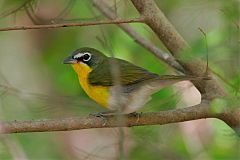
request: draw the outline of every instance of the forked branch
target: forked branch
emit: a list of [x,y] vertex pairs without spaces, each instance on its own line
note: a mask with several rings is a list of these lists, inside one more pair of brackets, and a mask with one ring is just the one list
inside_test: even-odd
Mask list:
[[[178,71],[182,72],[183,73],[185,72],[182,66],[177,62],[173,56],[167,53],[165,53],[144,37],[142,36],[137,32],[128,24],[118,24],[118,26],[132,38],[135,42],[139,44],[148,50],[159,59],[161,60]],[[119,19],[119,18],[107,3],[106,3],[102,0],[93,0],[93,4],[100,10],[100,12],[108,18],[111,19]]]
[[[187,43],[181,36],[174,27],[168,20],[165,16],[163,12],[158,7],[154,0],[131,0],[134,5],[144,19],[146,24],[154,31],[159,38],[165,45],[168,49],[189,74],[200,76],[206,74],[206,66],[201,60],[197,59],[193,59],[190,61],[184,61],[181,57],[186,49],[191,49]],[[210,101],[216,98],[220,98],[226,96],[226,94],[224,90],[211,73],[207,73],[214,78],[211,80],[198,82],[193,82],[194,84],[199,90],[204,97]],[[233,111],[229,111],[223,114],[218,118],[224,121],[230,126],[235,129],[240,126],[240,110],[235,110]]]
[[[31,132],[60,131],[95,128],[122,127],[132,127],[132,126],[164,124],[180,122],[206,118],[217,118],[222,120],[234,129],[236,130],[240,125],[240,110],[226,111],[219,113],[212,113],[207,102],[203,102],[199,105],[182,109],[178,109],[153,113],[145,113],[138,117],[131,115],[123,115],[126,123],[120,125],[116,116],[105,116],[104,119],[91,116],[79,118],[51,119],[47,120],[25,121],[0,122],[0,133],[6,133]],[[164,15],[153,0],[131,0],[134,5],[141,15],[141,18],[125,20],[117,19],[94,22],[71,23],[63,24],[38,25],[28,26],[21,26],[0,28],[0,31],[20,30],[37,29],[43,29],[67,27],[109,24],[136,23],[138,22],[147,24],[156,34],[162,41],[172,54],[184,68],[188,73],[198,76],[202,76],[206,67],[203,62],[198,59],[186,62],[180,58],[184,50],[190,48],[189,46],[171,24]],[[214,78],[210,81],[194,82],[195,85],[203,95],[207,98],[208,102],[212,100],[226,95],[224,91]],[[137,36],[125,25],[121,25],[121,27],[134,38]],[[143,45],[138,38],[139,43]]]

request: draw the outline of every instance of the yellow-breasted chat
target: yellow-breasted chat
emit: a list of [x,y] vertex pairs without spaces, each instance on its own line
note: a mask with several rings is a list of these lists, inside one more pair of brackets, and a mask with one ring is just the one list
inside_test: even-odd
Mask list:
[[[111,110],[119,110],[120,104],[122,108],[121,111],[124,113],[131,113],[136,111],[140,108],[144,106],[151,98],[152,94],[158,91],[162,88],[180,81],[189,80],[194,80],[199,79],[199,77],[189,76],[163,75],[158,75],[124,60],[105,56],[104,54],[97,50],[93,48],[84,47],[74,51],[71,56],[67,57],[64,61],[65,64],[71,64],[78,76],[79,81],[83,89],[91,99],[92,99],[102,106],[107,108]],[[119,67],[116,67],[119,71],[117,76],[121,85],[120,89],[116,86],[114,81],[112,69],[110,68],[115,64]]]

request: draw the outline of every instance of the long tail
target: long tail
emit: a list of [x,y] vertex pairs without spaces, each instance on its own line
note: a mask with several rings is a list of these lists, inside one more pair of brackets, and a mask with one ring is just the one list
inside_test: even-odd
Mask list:
[[211,80],[211,77],[207,76],[200,76],[184,75],[161,75],[157,78],[160,80],[171,80],[175,81],[174,80],[178,81],[191,80]]
[[152,84],[156,87],[160,86],[159,87],[161,88],[171,85],[175,83],[187,80],[192,81],[196,80],[197,81],[205,80],[209,80],[212,78],[205,76],[199,76],[183,75],[162,75],[158,77],[156,81],[152,81],[154,82]]

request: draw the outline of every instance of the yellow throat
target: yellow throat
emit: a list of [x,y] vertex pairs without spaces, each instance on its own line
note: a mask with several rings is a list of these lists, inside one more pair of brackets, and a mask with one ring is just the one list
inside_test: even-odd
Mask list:
[[99,104],[107,108],[108,108],[109,90],[109,88],[108,87],[100,86],[93,86],[88,83],[88,79],[89,73],[93,70],[90,67],[85,64],[81,63],[77,63],[79,64],[72,64],[72,66],[77,74],[78,74],[78,77],[80,84],[85,92],[86,92],[88,96],[94,100]]

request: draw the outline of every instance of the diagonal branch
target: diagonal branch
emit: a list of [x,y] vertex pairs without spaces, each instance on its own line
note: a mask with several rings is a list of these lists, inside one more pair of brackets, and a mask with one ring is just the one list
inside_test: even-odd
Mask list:
[[16,8],[12,10],[4,12],[0,14],[0,19],[8,16],[17,12],[23,8],[29,3],[34,0],[26,0],[25,2]]
[[[124,124],[120,123],[119,122],[118,116],[105,116],[104,119],[96,117],[90,116],[78,118],[53,119],[43,120],[1,122],[0,123],[0,133],[36,132],[57,131],[65,131],[81,129],[117,127],[127,127],[147,125],[158,125],[180,122],[206,118],[217,118],[222,120],[234,129],[236,130],[240,125],[240,113],[239,109],[231,111],[227,111],[220,113],[212,113],[208,102],[204,101],[201,104],[191,107],[166,111],[150,113],[145,113],[138,117],[131,115],[122,115],[126,120]],[[109,20],[94,22],[71,23],[61,24],[40,25],[26,26],[21,26],[0,28],[0,31],[18,30],[37,29],[44,29],[65,27],[84,26],[107,24],[121,24],[120,26],[128,33],[139,43],[157,55],[158,55],[161,60],[162,52],[154,46],[153,49],[147,45],[150,43],[140,36],[133,30],[122,23],[145,23],[156,33],[172,54],[174,58],[178,60],[185,70],[194,75],[202,76],[205,71],[205,66],[203,62],[199,60],[193,60],[189,62],[186,62],[178,58],[182,55],[182,51],[189,47],[189,46],[167,19],[157,6],[153,0],[131,0],[134,5],[140,13],[142,18],[128,19],[130,20],[113,19],[117,17],[108,17],[114,20]],[[224,96],[225,94],[220,85],[214,79],[209,81],[196,82],[194,83],[202,94],[207,94],[208,101],[218,97]]]
[[[159,38],[173,55],[184,68],[187,72],[193,75],[200,76],[204,75],[206,72],[206,65],[202,61],[198,59],[194,59],[190,61],[185,61],[180,57],[184,54],[183,50],[189,49],[189,46],[185,40],[181,36],[174,27],[168,20],[165,16],[163,12],[159,9],[154,0],[131,0],[133,4],[139,12],[144,19],[146,24],[156,33]],[[217,98],[226,96],[226,94],[222,87],[216,80],[210,72],[209,74],[213,77],[212,80],[198,82],[193,82],[196,87],[198,88],[202,95],[204,95],[206,99],[211,100]],[[221,116],[217,117],[222,120],[226,123],[233,128],[238,128],[240,125],[240,110],[236,110],[232,112],[223,113]]]
[[181,122],[205,118],[215,118],[219,116],[218,114],[215,114],[210,111],[207,102],[200,103],[202,104],[191,107],[166,111],[147,113],[142,113],[139,117],[131,114],[123,115],[123,118],[125,118],[125,123],[119,123],[118,116],[109,115],[102,118],[91,116],[71,118],[51,119],[40,120],[22,121],[0,122],[0,132],[3,133],[41,132],[58,131],[65,131],[85,129],[96,128],[124,127],[128,127],[148,125],[160,125],[172,123]]
[[136,19],[120,20],[119,19],[109,20],[95,21],[89,22],[71,23],[57,24],[39,25],[32,25],[18,26],[10,27],[0,28],[0,31],[4,31],[19,30],[25,30],[42,29],[60,28],[65,27],[72,27],[89,26],[95,25],[112,24],[130,23],[140,23],[144,21],[144,19],[142,18],[134,18]]
[[[172,56],[172,55],[165,53],[162,51],[149,41],[139,34],[128,24],[118,24],[118,26],[137,42],[139,44],[144,47],[152,53],[158,58],[170,66],[183,73],[184,73],[184,69],[183,68]],[[102,0],[93,0],[93,4],[108,18],[113,20],[114,19],[119,19],[115,13],[110,7],[108,4],[107,4]]]
[[[194,75],[199,76],[203,76],[206,72],[206,65],[200,60],[195,58],[190,61],[185,61],[180,57],[183,55],[183,51],[187,49],[190,49],[190,47],[187,43],[168,20],[165,16],[163,12],[159,9],[154,0],[131,0],[134,5],[144,19],[146,24],[152,29],[172,54],[180,63],[188,73]],[[220,86],[216,80],[211,80],[209,81],[195,82],[194,84],[199,90],[202,94],[205,94],[208,99],[213,99],[217,97],[220,97],[225,95],[225,93],[221,86]]]

